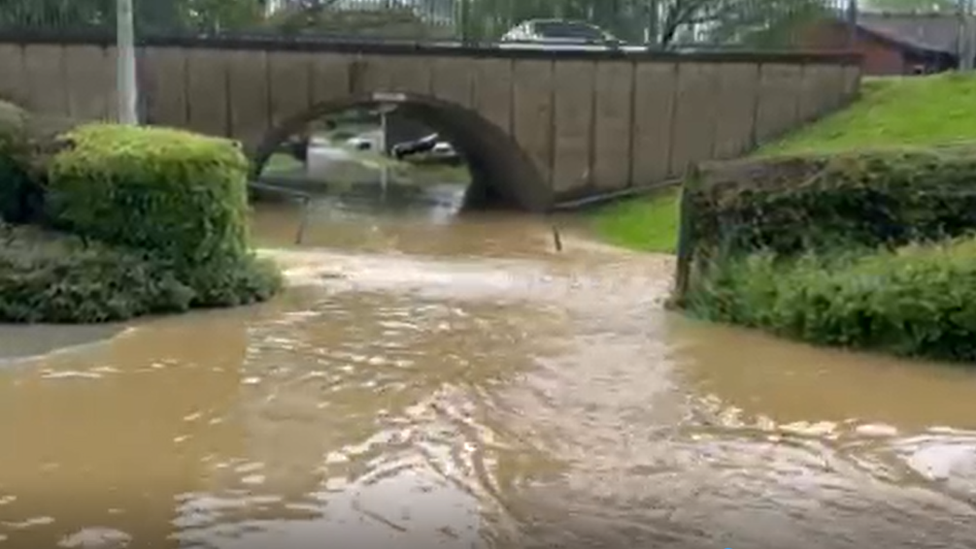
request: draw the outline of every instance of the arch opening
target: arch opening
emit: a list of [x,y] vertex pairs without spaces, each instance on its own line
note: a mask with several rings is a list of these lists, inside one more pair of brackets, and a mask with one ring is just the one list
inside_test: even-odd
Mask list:
[[[391,107],[398,118],[436,132],[440,139],[451,144],[470,174],[470,182],[467,186],[460,212],[489,209],[512,209],[533,212],[544,212],[550,208],[552,193],[527,155],[506,132],[473,110],[428,96],[397,92],[393,93],[375,93],[351,96],[342,100],[323,102],[286,120],[266,133],[252,152],[252,177],[258,179],[274,154],[294,136],[302,136],[307,147],[311,125],[339,113],[360,109],[387,109]],[[300,157],[303,153],[299,144],[294,156]]]

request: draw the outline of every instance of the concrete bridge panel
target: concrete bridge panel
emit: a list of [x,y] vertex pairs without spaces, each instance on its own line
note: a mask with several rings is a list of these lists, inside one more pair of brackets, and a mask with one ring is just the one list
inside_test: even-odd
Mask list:
[[542,179],[548,184],[551,180],[553,133],[553,94],[552,69],[553,65],[552,61],[520,60],[513,64],[513,104],[514,118],[513,131],[515,139],[533,162]]
[[[118,65],[118,55],[116,46],[110,46],[105,48],[105,79],[102,84],[102,87],[107,108],[106,116],[109,121],[119,121],[118,88],[116,74],[116,68]],[[137,48],[135,53],[136,57],[136,73],[137,83],[142,81],[141,71],[143,62],[144,52],[144,48]],[[137,98],[137,112],[141,118],[146,101],[146,98],[142,97],[142,91],[140,87],[140,94]]]
[[671,152],[671,139],[677,92],[677,67],[675,63],[649,63],[637,65],[635,72],[635,103],[633,129],[633,154],[631,161],[634,184],[640,186],[662,181],[674,173],[669,164]]
[[0,44],[0,75],[4,75],[0,79],[0,99],[9,100],[22,105],[26,105],[28,93],[24,54],[24,49],[21,45],[5,44]]
[[453,57],[431,59],[431,65],[432,77],[431,92],[434,97],[467,108],[471,108],[475,105],[474,90],[474,70],[472,64],[478,62],[468,59]]
[[186,127],[188,107],[187,100],[186,55],[183,49],[150,47],[144,50],[143,59],[143,74],[142,91],[145,96],[147,121],[152,124],[176,127]]
[[105,120],[109,118],[109,109],[110,97],[105,93],[115,81],[115,68],[110,62],[105,48],[98,46],[81,46],[65,49],[65,67],[67,82],[68,104],[68,117],[78,120]]
[[718,66],[719,76],[719,93],[716,116],[714,157],[718,159],[732,158],[751,148],[753,143],[759,84],[759,68],[754,64],[727,64]]
[[555,97],[554,103],[555,135],[552,183],[554,192],[558,195],[576,195],[591,185],[592,178],[593,142],[595,85],[596,70],[593,61],[568,61],[554,65],[553,85],[559,92]]
[[[345,101],[372,92],[404,92],[409,99],[404,108],[461,141],[482,175],[481,187],[532,209],[544,208],[550,197],[577,198],[634,185],[647,186],[680,174],[691,162],[739,155],[757,142],[772,139],[803,121],[827,113],[857,93],[861,68],[842,56],[718,54],[608,56],[595,52],[516,52],[482,49],[468,53],[434,47],[415,51],[385,44],[357,46],[307,42],[242,41],[237,51],[226,40],[215,46],[205,39],[153,39],[139,50],[138,70],[146,122],[220,135],[232,134],[256,151],[272,151],[277,140],[302,127],[297,117],[316,104]],[[40,42],[0,44],[0,92],[42,114],[86,119],[115,118],[115,48],[100,42],[63,44]],[[499,181],[530,182],[501,189]]]
[[320,53],[313,56],[313,62],[311,89],[312,100],[313,104],[335,101],[347,97],[351,94],[350,81],[350,58],[346,55],[331,53]]
[[189,51],[186,59],[188,111],[187,125],[192,130],[212,135],[223,136],[227,135],[228,128],[227,57],[223,50],[195,49]]
[[310,89],[310,76],[312,59],[311,55],[304,52],[271,52],[266,54],[267,64],[267,78],[270,97],[270,117],[272,124],[277,125],[290,118],[308,110],[312,104]]
[[402,92],[429,95],[431,86],[431,59],[425,57],[389,55],[391,56],[364,56],[359,60],[356,81],[356,90],[360,93],[385,92]]
[[853,98],[857,93],[859,89],[861,74],[860,67],[851,65],[848,65],[843,68],[844,78],[843,97],[847,100]]
[[267,55],[264,51],[248,52],[229,52],[227,61],[229,100],[229,122],[231,134],[237,139],[241,140],[249,150],[256,146],[271,125],[271,107],[268,62]]
[[670,164],[672,171],[679,175],[684,173],[692,164],[711,158],[713,153],[717,113],[716,106],[720,96],[718,88],[718,65],[699,63],[680,65],[678,73],[678,90],[672,138],[672,144]]
[[778,64],[763,64],[761,68],[761,85],[760,98],[757,113],[757,129],[756,134],[758,143],[763,143],[775,138],[795,125],[798,119],[799,105],[799,98],[802,88],[802,66]]
[[822,96],[822,84],[826,79],[826,75],[821,66],[813,64],[802,66],[802,74],[801,87],[798,105],[798,121],[805,122],[817,118],[821,111],[821,106],[824,100]]
[[512,134],[513,118],[514,73],[512,60],[503,59],[484,59],[477,62],[473,85],[473,93],[476,110],[486,119],[507,133]]
[[833,65],[822,65],[822,72],[823,81],[819,83],[821,97],[820,108],[818,115],[822,116],[834,110],[844,103],[844,76],[845,70],[843,66]]
[[67,79],[65,77],[64,47],[57,45],[48,45],[29,45],[24,47],[24,57],[28,88],[28,96],[25,104],[29,109],[56,117],[68,117]]
[[627,61],[601,61],[596,64],[596,82],[593,180],[597,189],[604,191],[619,190],[631,185],[631,157],[634,91],[634,63]]

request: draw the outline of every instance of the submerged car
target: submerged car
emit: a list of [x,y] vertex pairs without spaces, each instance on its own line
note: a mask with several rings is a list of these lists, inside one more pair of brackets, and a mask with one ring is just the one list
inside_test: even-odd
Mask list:
[[457,154],[453,146],[448,142],[441,140],[440,134],[434,133],[416,140],[398,143],[391,148],[391,154],[398,159],[402,159],[408,156],[427,153],[433,157],[450,157]]
[[571,47],[590,46],[614,49],[621,47],[624,43],[608,32],[595,25],[580,21],[556,19],[536,19],[523,22],[511,29],[500,38],[503,46],[523,45],[556,46],[567,46]]
[[429,152],[431,152],[440,141],[439,135],[435,133],[416,140],[398,143],[391,148],[391,152],[394,158],[398,159],[402,159],[407,156]]

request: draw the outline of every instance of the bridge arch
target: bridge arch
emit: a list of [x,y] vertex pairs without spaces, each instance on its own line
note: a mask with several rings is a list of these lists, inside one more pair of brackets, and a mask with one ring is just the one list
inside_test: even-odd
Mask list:
[[328,115],[350,109],[395,104],[399,113],[423,123],[439,133],[452,144],[466,163],[471,174],[471,183],[466,193],[464,209],[497,208],[511,208],[543,213],[552,205],[552,192],[529,157],[508,133],[473,110],[457,104],[426,95],[401,92],[374,92],[352,95],[341,99],[317,103],[307,110],[292,116],[266,132],[252,154],[252,175],[258,177],[268,160],[280,144],[315,120]]

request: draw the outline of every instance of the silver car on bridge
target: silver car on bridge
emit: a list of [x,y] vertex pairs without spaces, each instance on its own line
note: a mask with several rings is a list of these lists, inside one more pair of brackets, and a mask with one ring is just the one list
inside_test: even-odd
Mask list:
[[624,42],[598,26],[581,21],[558,19],[534,19],[525,21],[512,28],[501,37],[499,47],[507,49],[530,49],[605,50],[633,49],[625,46]]

